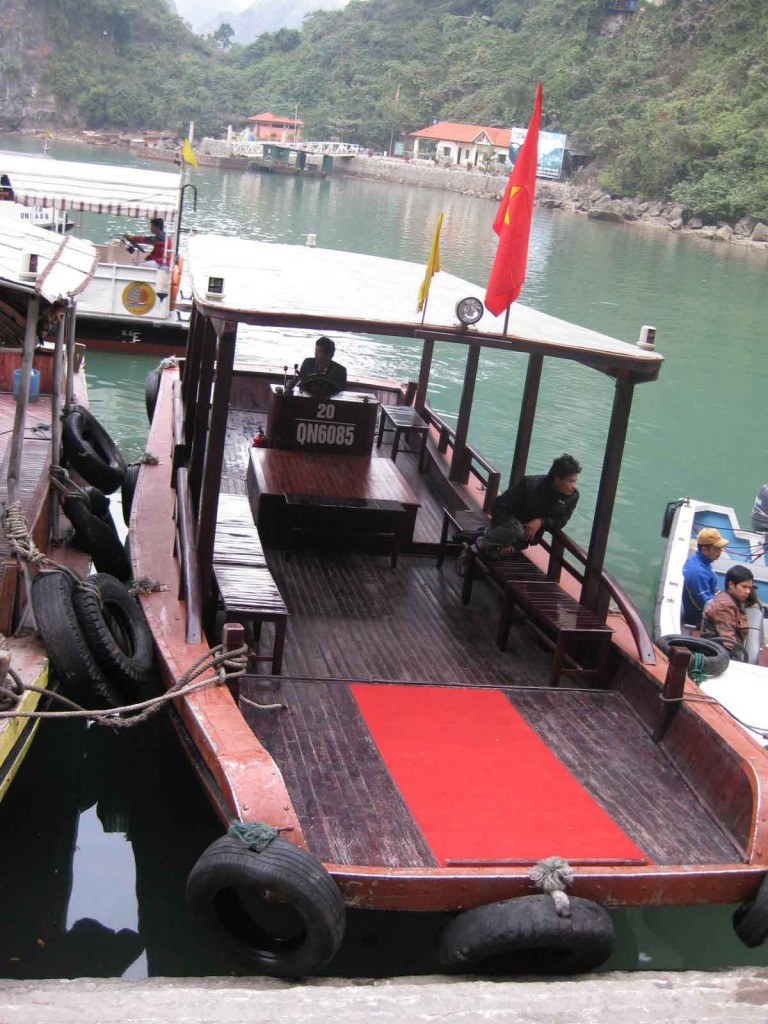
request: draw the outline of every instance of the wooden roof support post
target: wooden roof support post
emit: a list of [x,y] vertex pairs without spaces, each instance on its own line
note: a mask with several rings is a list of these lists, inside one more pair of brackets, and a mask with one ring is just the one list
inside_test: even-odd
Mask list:
[[7,483],[8,505],[18,500],[18,490],[23,452],[23,444],[35,345],[37,340],[36,331],[40,306],[40,299],[36,294],[29,302],[26,317],[26,326],[19,387],[16,403],[15,414],[8,461]]
[[526,471],[532,432],[535,420],[538,396],[543,364],[543,357],[539,354],[531,353],[528,358],[528,362],[522,403],[520,413],[514,453],[509,482],[510,487],[522,479]]
[[431,338],[425,338],[423,342],[421,360],[417,388],[413,403],[413,408],[421,414],[423,414],[426,402],[428,385],[429,381],[434,350],[434,340]]
[[73,306],[72,315],[68,322],[68,332],[66,338],[66,380],[64,401],[66,408],[74,404],[74,373],[75,359],[76,331],[76,318],[75,309]]
[[624,371],[616,381],[614,399],[592,529],[585,569],[584,581],[581,594],[581,603],[603,618],[607,616],[609,601],[608,591],[600,585],[626,437],[634,389],[634,383]]
[[[65,378],[64,354],[66,345],[66,340],[70,332],[70,322],[74,320],[75,311],[73,306],[69,306],[65,315],[59,320],[54,351],[51,426],[52,441],[51,446],[51,467],[60,467],[62,438],[62,423],[61,419],[62,403],[62,394]],[[52,487],[50,493],[50,501],[52,532],[53,539],[58,542],[61,538],[59,516],[59,491]]]
[[191,442],[196,411],[202,354],[202,342],[205,326],[205,321],[198,311],[194,304],[188,330],[184,372],[182,379],[182,394],[185,408],[184,421],[185,438]]
[[218,505],[221,482],[230,396],[233,374],[237,327],[236,323],[219,321],[221,332],[218,336],[216,371],[202,483],[202,489],[199,507],[198,550],[201,589],[204,607],[207,605],[212,585],[212,569]]
[[470,463],[470,454],[467,448],[468,431],[480,354],[480,345],[476,342],[469,342],[464,380],[455,435],[454,448],[449,478],[453,482],[466,483],[469,477]]
[[200,494],[208,435],[211,398],[211,390],[213,385],[217,343],[216,334],[212,321],[207,318],[203,319],[198,362],[199,366],[199,376],[197,388],[197,395],[193,402],[194,414],[190,430],[185,421],[185,436],[190,453],[189,466],[190,474],[189,479],[190,491],[196,513],[200,506]]

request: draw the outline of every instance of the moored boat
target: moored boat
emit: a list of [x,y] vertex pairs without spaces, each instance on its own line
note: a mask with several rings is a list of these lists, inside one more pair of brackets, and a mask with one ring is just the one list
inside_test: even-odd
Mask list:
[[145,237],[150,219],[161,218],[165,224],[167,247],[162,266],[146,259],[148,252],[140,245],[130,245],[122,235],[97,244],[98,262],[96,270],[78,301],[78,337],[93,350],[124,350],[127,345],[138,345],[143,352],[168,354],[183,347],[187,316],[182,283],[183,259],[177,255],[182,183],[180,174],[136,168],[58,160],[5,152],[0,157],[0,171],[9,182],[15,202],[0,205],[28,211],[28,215],[51,217],[54,230],[74,227],[67,217],[75,217],[74,231],[85,235],[80,222],[83,214],[98,214],[103,216],[131,218],[142,221],[132,234]]
[[47,655],[37,630],[29,596],[32,568],[40,555],[52,556],[59,564],[86,572],[90,557],[67,546],[64,520],[60,518],[59,502],[50,480],[51,470],[61,465],[61,414],[66,404],[86,405],[82,346],[75,345],[73,332],[75,299],[90,280],[97,259],[92,244],[69,237],[58,237],[40,228],[0,220],[0,416],[4,425],[0,435],[0,501],[3,513],[3,530],[0,539],[0,665],[2,673],[2,710],[12,716],[0,718],[0,799],[5,794],[30,745],[38,723],[26,714],[36,710],[50,682]]
[[[715,655],[705,656],[704,675],[710,667],[713,674],[700,682],[701,689],[720,703],[764,746],[768,746],[768,630],[763,609],[768,606],[768,563],[765,534],[741,529],[735,508],[688,497],[669,502],[663,518],[662,535],[667,538],[654,611],[654,637],[666,646],[664,638],[680,636],[684,626],[682,617],[683,565],[696,546],[694,541],[699,531],[707,527],[717,529],[727,544],[719,558],[712,564],[720,589],[725,589],[725,575],[733,565],[744,565],[751,571],[760,602],[747,610],[750,629],[746,646],[750,662],[744,663]],[[697,646],[695,641],[686,641],[693,650]]]
[[[174,716],[180,738],[228,832],[202,854],[187,883],[190,907],[222,944],[258,973],[292,976],[317,972],[333,958],[342,940],[345,908],[451,912],[453,919],[441,938],[440,958],[445,970],[582,971],[605,961],[613,945],[608,907],[743,903],[736,930],[751,945],[768,937],[764,752],[718,705],[700,703],[680,664],[657,653],[639,616],[604,561],[634,387],[656,379],[663,359],[652,347],[625,343],[514,304],[508,325],[484,311],[475,286],[445,273],[434,276],[424,317],[414,311],[423,267],[359,254],[199,236],[188,245],[193,308],[184,364],[159,371],[148,447],[162,458],[139,471],[130,524],[133,575],[156,575],[161,587],[141,597],[167,687],[179,685],[219,641],[248,653],[247,672],[235,683],[177,699]],[[563,534],[494,563],[478,557],[470,574],[460,579],[445,560],[459,553],[451,532],[488,514],[502,476],[468,441],[473,392],[483,349],[528,357],[510,481],[526,475],[544,357],[577,363],[616,381],[588,550],[584,551]],[[235,362],[236,333],[255,325],[286,330],[285,365],[295,362],[291,331],[419,339],[423,347],[418,380],[398,389],[352,380],[340,394],[316,394],[275,373]],[[435,344],[463,345],[468,355],[456,427],[439,417],[427,400]],[[564,900],[536,892],[571,891],[570,917]],[[682,683],[683,700],[663,699]]]

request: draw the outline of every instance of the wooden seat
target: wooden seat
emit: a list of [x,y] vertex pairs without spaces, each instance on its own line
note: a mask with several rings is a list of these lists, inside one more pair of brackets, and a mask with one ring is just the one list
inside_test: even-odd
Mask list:
[[438,567],[442,566],[448,544],[448,534],[452,523],[458,531],[473,533],[486,529],[490,526],[490,516],[481,510],[465,509],[451,510],[443,507],[443,521],[437,560]]
[[394,433],[391,455],[392,460],[396,461],[402,434],[415,434],[419,440],[419,447],[408,450],[419,455],[419,471],[423,471],[429,427],[423,417],[413,407],[402,405],[383,405],[381,409],[377,439],[377,447],[381,447],[384,433],[390,431]]
[[384,543],[389,551],[392,568],[396,566],[399,550],[399,540],[405,514],[402,502],[383,499],[361,498],[334,498],[303,494],[285,493],[286,509],[286,560],[289,559],[294,540],[303,535],[316,541],[337,538],[364,543],[374,541]]
[[[540,636],[553,650],[553,659],[547,685],[556,686],[562,674],[574,675],[593,674],[600,683],[604,678],[610,641],[613,631],[605,622],[562,590],[556,581],[551,580],[523,554],[517,554],[495,561],[472,555],[466,568],[462,590],[462,600],[466,605],[470,601],[475,573],[478,568],[502,593],[502,606],[497,632],[497,645],[503,650],[506,646],[516,607],[520,609]],[[593,665],[587,667],[581,664],[584,644],[575,652],[573,640],[578,637],[590,639],[595,643],[587,645],[594,651]]]
[[259,640],[261,623],[274,622],[275,632],[273,650],[269,655],[250,654],[250,661],[271,661],[273,674],[281,674],[287,620],[289,613],[278,588],[268,568],[259,566],[214,564],[214,577],[224,608],[226,622],[237,622],[246,627],[253,627],[254,641]]
[[259,567],[266,567],[266,561],[260,536],[256,527],[247,495],[222,493],[219,498],[213,560],[215,565],[243,565]]

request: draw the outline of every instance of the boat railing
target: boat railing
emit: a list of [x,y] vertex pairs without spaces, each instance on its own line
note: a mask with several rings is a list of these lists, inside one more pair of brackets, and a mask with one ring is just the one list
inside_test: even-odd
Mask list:
[[[601,572],[600,585],[606,608],[611,598],[626,621],[635,643],[640,660],[646,665],[656,665],[656,660],[652,639],[637,609],[629,596],[614,577],[604,570]],[[586,552],[562,531],[557,531],[552,534],[551,542],[542,539],[541,546],[550,553],[547,575],[550,580],[559,581],[563,567],[577,580],[583,584],[585,576],[583,571],[564,557],[567,552],[582,567],[586,567],[587,557]]]
[[[498,494],[501,474],[495,467],[470,445],[466,444],[465,449],[469,467],[469,473],[477,479],[485,490],[485,494],[482,511],[489,512],[492,502]],[[449,449],[454,450],[456,437],[455,430],[448,425],[426,402],[422,414],[427,423],[434,427],[438,435],[438,451],[445,454]]]

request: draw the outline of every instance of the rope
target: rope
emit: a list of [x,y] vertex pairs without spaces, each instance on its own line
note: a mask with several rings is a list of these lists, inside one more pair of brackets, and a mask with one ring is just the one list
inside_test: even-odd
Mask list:
[[25,511],[20,502],[14,502],[6,506],[3,515],[3,529],[12,551],[17,557],[31,564],[39,566],[48,561],[47,557],[37,549],[27,524]]
[[687,673],[693,682],[700,683],[706,679],[707,675],[703,670],[704,656],[701,652],[697,652],[692,655]]
[[163,358],[156,369],[163,370],[178,366],[179,361],[179,357],[174,355]]
[[158,591],[166,591],[169,589],[167,584],[163,584],[159,581],[147,576],[140,576],[132,581],[128,591],[135,597],[141,594],[147,594]]
[[232,823],[228,831],[229,835],[240,840],[251,850],[257,853],[263,852],[279,835],[278,829],[260,822],[240,823]]
[[[73,710],[66,711],[0,711],[0,720],[18,717],[55,720],[77,718],[87,718],[96,724],[116,728],[128,728],[145,721],[166,703],[211,685],[222,685],[246,673],[249,649],[246,644],[232,651],[226,651],[223,645],[218,645],[201,656],[175,684],[165,693],[141,702],[116,708],[91,710],[85,709],[62,695],[42,688],[24,684],[15,676],[16,685],[21,685],[24,691],[35,692],[65,704]],[[0,684],[0,700],[16,692],[6,684]],[[210,669],[215,675],[202,679],[197,678]],[[119,717],[130,713],[130,718]]]
[[570,901],[564,890],[573,883],[573,871],[568,862],[558,857],[551,857],[540,861],[533,867],[529,876],[534,885],[545,893],[551,895],[554,903],[556,913],[561,917],[571,917]]
[[160,460],[157,456],[147,451],[145,451],[141,457],[129,466],[151,465],[155,465],[159,464]]

